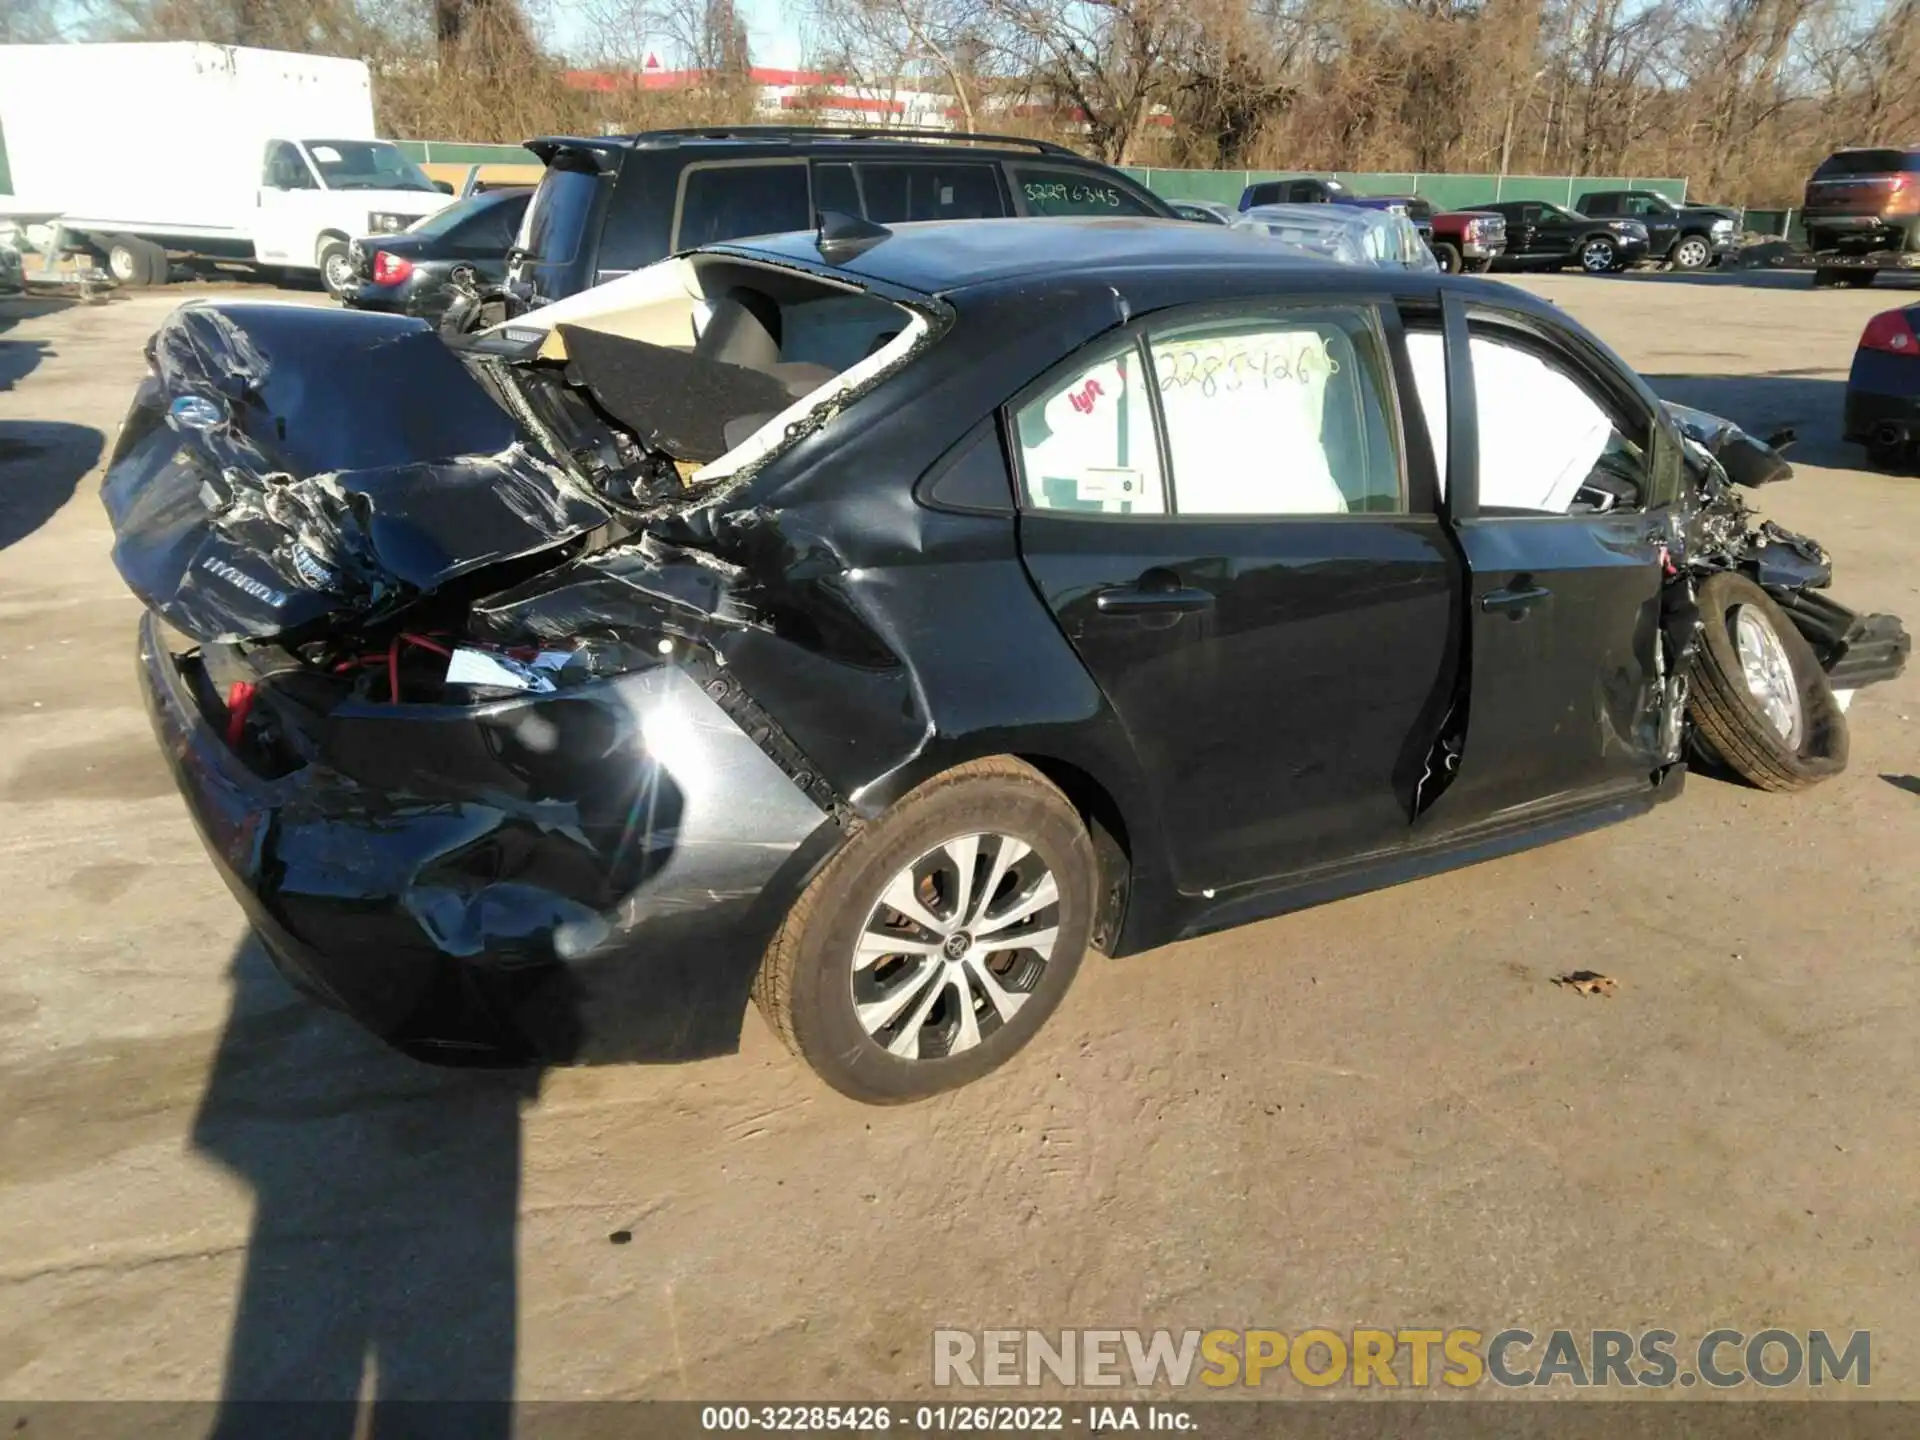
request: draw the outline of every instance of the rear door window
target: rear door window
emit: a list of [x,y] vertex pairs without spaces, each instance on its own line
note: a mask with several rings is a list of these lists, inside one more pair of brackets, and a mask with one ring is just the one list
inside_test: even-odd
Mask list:
[[1104,174],[1059,167],[1015,163],[1007,166],[1025,214],[1036,216],[1139,216],[1159,213],[1134,193]]
[[1007,213],[994,168],[984,163],[862,163],[859,168],[868,219],[881,224],[952,219],[997,218]]
[[805,161],[763,163],[724,163],[691,166],[683,172],[673,249],[682,250],[726,240],[808,229],[813,223],[808,166]]
[[1215,316],[1156,327],[1146,340],[1147,365],[1138,341],[1111,343],[1056,377],[1014,414],[1028,507],[1116,515],[1263,516],[1407,513],[1386,348],[1368,310],[1343,308]]

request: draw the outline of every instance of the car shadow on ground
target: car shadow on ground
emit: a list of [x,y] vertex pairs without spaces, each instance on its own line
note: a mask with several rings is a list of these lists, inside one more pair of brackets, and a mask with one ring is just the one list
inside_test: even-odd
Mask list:
[[[0,392],[6,392],[32,372],[52,350],[48,342],[41,340],[16,340],[0,339]],[[59,313],[78,302],[67,297],[36,297],[15,294],[0,296],[0,336],[4,336],[23,321]]]
[[1864,450],[1842,440],[1845,382],[1828,377],[1791,370],[1730,375],[1650,374],[1643,377],[1661,398],[1724,416],[1763,440],[1785,427],[1794,430],[1796,438],[1784,453],[1792,463],[1847,469],[1861,468],[1867,463]]
[[1920,775],[1883,773],[1879,777],[1887,783],[1912,795],[1920,796]]
[[[47,421],[0,421],[0,549],[9,547],[37,531],[71,499],[81,479],[97,465],[105,445],[105,435],[91,427]],[[6,363],[5,342],[0,342],[0,366]]]
[[[1589,278],[1640,284],[1670,284],[1778,290],[1813,290],[1812,270],[1783,268],[1765,265],[1740,267],[1724,266],[1693,272],[1658,269],[1632,269]],[[1871,288],[1891,293],[1910,292],[1920,288],[1920,272],[1896,273],[1883,271],[1876,276]]]
[[254,1193],[255,1207],[214,1435],[507,1437],[516,1357],[517,1287],[516,1234],[521,1168],[521,1110],[538,1093],[537,1071],[442,1070],[410,1061],[289,988],[251,937],[232,957],[233,1005],[192,1132],[192,1145],[240,1178]]

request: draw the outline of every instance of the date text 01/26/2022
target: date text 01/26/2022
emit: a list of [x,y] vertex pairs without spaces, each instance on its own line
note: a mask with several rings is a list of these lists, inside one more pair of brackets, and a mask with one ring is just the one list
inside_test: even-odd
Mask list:
[[984,1404],[894,1405],[875,1403],[847,1405],[711,1405],[701,1407],[700,1427],[703,1432],[783,1431],[805,1433],[871,1433],[898,1430],[928,1434],[1078,1432],[1097,1435],[1136,1431],[1179,1433],[1193,1432],[1198,1425],[1186,1407],[1165,1404],[991,1405]]

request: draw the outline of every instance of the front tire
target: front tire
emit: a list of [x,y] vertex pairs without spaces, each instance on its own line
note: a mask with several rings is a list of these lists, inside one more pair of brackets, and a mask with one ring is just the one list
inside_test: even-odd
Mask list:
[[1702,620],[1702,644],[1694,662],[1689,706],[1695,749],[1706,761],[1725,764],[1759,789],[1797,792],[1845,770],[1849,740],[1846,718],[1809,643],[1759,585],[1745,576],[1725,571],[1707,578],[1697,596]]
[[1430,247],[1442,271],[1448,274],[1462,273],[1463,259],[1458,247],[1449,242],[1441,241],[1435,243]]
[[972,1081],[1006,1063],[1037,1032],[1069,988],[1089,941],[1098,868],[1085,826],[1070,801],[1038,772],[1009,756],[972,762],[926,782],[852,837],[804,891],[769,946],[753,994],[770,1027],[827,1083],[855,1100],[886,1105],[921,1099]]
[[1613,271],[1619,263],[1617,247],[1609,238],[1595,236],[1583,242],[1578,253],[1579,262],[1584,272],[1591,274],[1604,274]]
[[1714,259],[1711,243],[1707,238],[1697,235],[1683,235],[1673,246],[1669,255],[1670,262],[1676,271],[1699,271],[1708,268]]

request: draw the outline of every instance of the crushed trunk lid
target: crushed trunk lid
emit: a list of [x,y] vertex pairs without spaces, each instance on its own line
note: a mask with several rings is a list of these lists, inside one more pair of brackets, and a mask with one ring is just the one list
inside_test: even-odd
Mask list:
[[114,561],[131,590],[175,628],[201,641],[261,638],[298,631],[334,617],[378,618],[469,572],[553,548],[608,523],[613,511],[481,386],[471,367],[418,321],[279,304],[187,305],[168,318],[149,345],[151,366],[116,445],[101,493],[115,530]]

